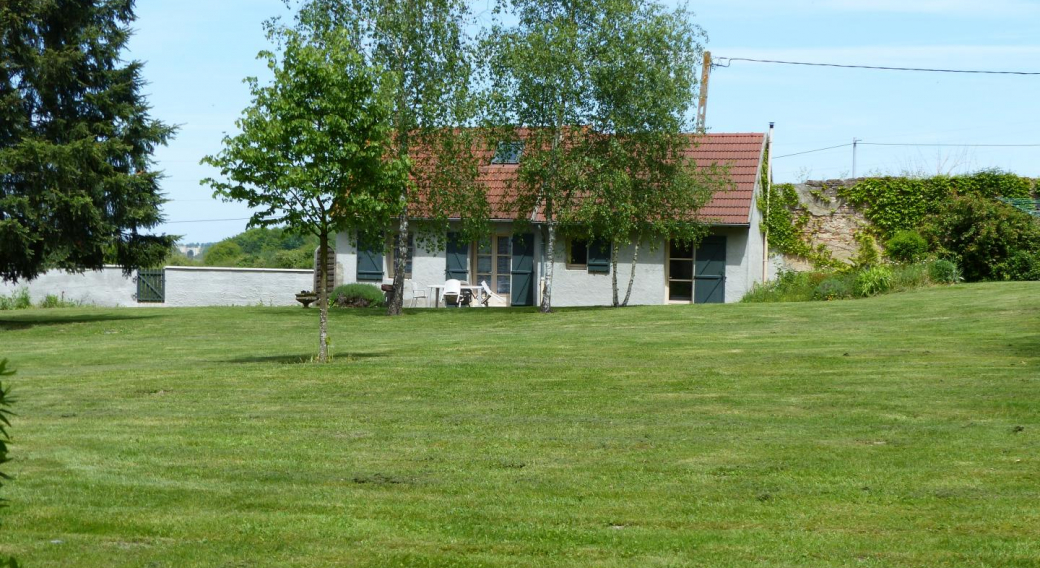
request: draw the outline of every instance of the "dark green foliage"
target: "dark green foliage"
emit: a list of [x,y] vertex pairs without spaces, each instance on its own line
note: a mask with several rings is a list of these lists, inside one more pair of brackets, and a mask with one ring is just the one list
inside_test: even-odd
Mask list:
[[886,266],[872,266],[861,271],[857,274],[853,283],[853,294],[860,297],[865,297],[872,296],[886,292],[890,290],[892,286],[893,274],[891,269]]
[[984,170],[973,174],[958,176],[939,176],[928,178],[884,177],[867,179],[851,187],[840,190],[839,195],[861,209],[864,214],[885,237],[892,237],[897,230],[917,229],[926,216],[936,213],[954,196],[975,196],[991,199],[1002,197],[1012,198],[1029,197],[1033,186],[1032,180],[997,170]]
[[995,267],[995,273],[998,279],[1007,280],[1012,280],[1033,281],[1040,280],[1040,251],[1035,251],[1018,250],[1011,254],[1009,258]]
[[[953,261],[958,265],[966,281],[997,280],[1017,277],[1017,273],[1009,271],[1007,263],[1018,253],[1035,254],[1040,251],[1040,222],[1028,214],[1012,206],[993,200],[977,196],[964,196],[953,198],[926,219],[922,232],[937,255]],[[1022,266],[1021,261],[1016,261],[1016,266]]]
[[108,262],[121,265],[128,273],[135,267],[159,264],[174,241],[173,237],[146,234],[161,221],[160,173],[150,169],[153,150],[169,141],[175,129],[151,118],[142,93],[141,63],[121,61],[134,18],[132,0],[55,1],[7,0],[0,7],[0,280],[31,279],[47,268],[98,269]]
[[379,306],[383,304],[385,300],[384,294],[378,286],[360,283],[354,283],[336,287],[330,296],[334,304],[339,307],[360,307]]
[[928,264],[928,271],[929,277],[935,284],[953,284],[961,279],[960,271],[956,264],[952,261],[944,259],[940,259]]
[[928,253],[928,242],[915,230],[899,230],[885,243],[886,253],[888,257],[897,262],[906,263],[913,263],[923,258]]

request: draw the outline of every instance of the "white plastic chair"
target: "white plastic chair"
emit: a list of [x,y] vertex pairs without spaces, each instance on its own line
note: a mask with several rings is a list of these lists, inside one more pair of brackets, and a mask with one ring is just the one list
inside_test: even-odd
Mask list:
[[489,307],[489,303],[491,299],[496,299],[501,301],[504,303],[505,299],[492,291],[486,281],[481,281],[481,286],[479,302],[483,307]]
[[428,307],[428,303],[429,297],[426,289],[413,280],[411,281],[412,293],[412,307],[417,307],[418,300],[421,298],[424,302],[424,307]]
[[459,302],[462,295],[461,290],[461,282],[456,279],[450,279],[445,282],[442,298],[446,307],[450,306],[459,307]]

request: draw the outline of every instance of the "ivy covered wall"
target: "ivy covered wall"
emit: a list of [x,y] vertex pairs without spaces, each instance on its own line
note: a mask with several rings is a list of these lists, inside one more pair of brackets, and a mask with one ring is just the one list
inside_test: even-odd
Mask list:
[[792,269],[825,268],[853,264],[877,242],[883,242],[898,230],[917,229],[928,215],[936,213],[955,196],[977,196],[989,199],[1037,197],[1037,180],[993,170],[985,170],[969,175],[922,178],[884,177],[843,180],[810,181],[800,184],[776,184],[760,197],[758,206],[763,212],[764,229],[768,230],[770,250],[784,256],[785,263]]

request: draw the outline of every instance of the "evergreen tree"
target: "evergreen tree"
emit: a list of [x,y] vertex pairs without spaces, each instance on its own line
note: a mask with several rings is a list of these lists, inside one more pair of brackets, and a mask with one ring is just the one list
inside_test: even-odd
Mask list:
[[107,263],[117,263],[129,273],[133,268],[160,263],[174,241],[172,236],[146,234],[161,221],[160,173],[151,169],[153,149],[171,139],[174,129],[148,116],[149,107],[140,91],[142,64],[119,59],[131,34],[130,24],[134,19],[133,0],[5,0],[0,9],[0,275],[4,281],[31,279],[47,268],[74,270],[98,269]]

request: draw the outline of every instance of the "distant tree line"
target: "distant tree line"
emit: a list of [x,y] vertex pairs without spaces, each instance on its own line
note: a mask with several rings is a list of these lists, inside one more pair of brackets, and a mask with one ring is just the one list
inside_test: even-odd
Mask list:
[[316,236],[295,234],[278,227],[270,228],[260,227],[248,230],[204,248],[201,257],[190,258],[175,248],[171,251],[164,264],[175,266],[218,266],[222,267],[308,269],[313,268],[314,252],[318,246],[318,240]]

